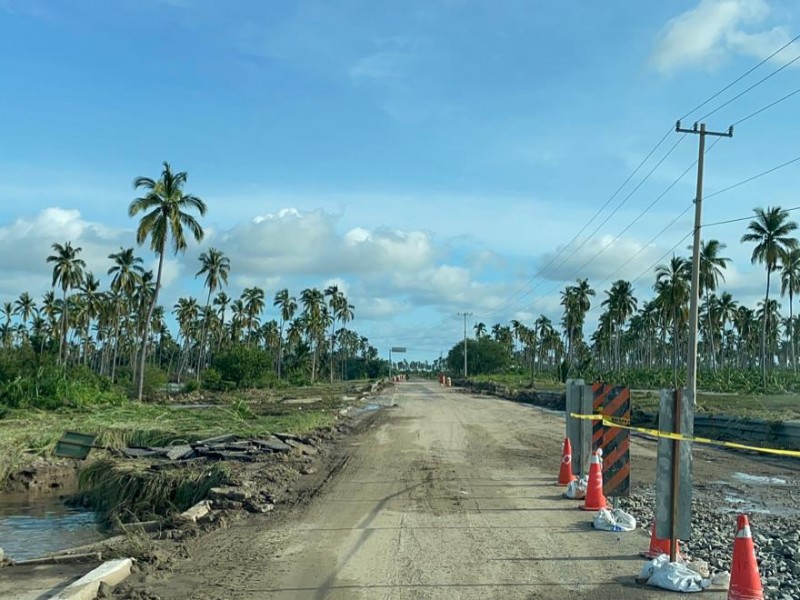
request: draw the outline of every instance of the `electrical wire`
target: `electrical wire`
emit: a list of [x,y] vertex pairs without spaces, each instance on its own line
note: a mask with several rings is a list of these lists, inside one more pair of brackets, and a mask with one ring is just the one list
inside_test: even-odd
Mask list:
[[742,123],[754,117],[799,93],[800,93],[800,88],[799,88],[777,100],[758,110],[735,122],[732,126],[737,126]]
[[790,66],[799,60],[800,60],[800,54],[793,59],[780,67],[752,85],[711,111],[707,113],[698,119],[696,120],[699,122],[714,114],[723,108],[729,105],[751,91],[752,90]]

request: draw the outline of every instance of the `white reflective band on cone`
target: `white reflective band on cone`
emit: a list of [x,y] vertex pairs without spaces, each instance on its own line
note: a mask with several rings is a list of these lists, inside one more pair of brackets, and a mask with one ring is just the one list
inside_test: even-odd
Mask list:
[[750,528],[749,524],[741,529],[739,531],[736,536],[738,538],[750,538],[752,537]]

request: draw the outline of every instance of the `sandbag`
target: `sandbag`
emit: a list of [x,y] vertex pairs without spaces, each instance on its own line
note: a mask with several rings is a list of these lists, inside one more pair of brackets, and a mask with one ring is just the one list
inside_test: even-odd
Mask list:
[[580,479],[576,479],[569,483],[563,497],[570,499],[581,499],[585,498],[588,481],[586,477]]
[[633,531],[636,527],[636,521],[633,516],[620,509],[615,509],[611,510],[605,509],[601,509],[594,518],[593,523],[593,528],[606,531]]
[[662,554],[644,564],[640,575],[640,579],[646,579],[647,585],[678,592],[700,592],[711,586],[711,580],[702,578],[698,573],[688,568],[684,563],[669,562],[669,558],[666,554]]

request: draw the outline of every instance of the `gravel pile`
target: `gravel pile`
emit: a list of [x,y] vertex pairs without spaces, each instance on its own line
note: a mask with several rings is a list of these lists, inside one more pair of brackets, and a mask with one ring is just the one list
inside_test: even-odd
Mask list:
[[[800,523],[797,518],[785,518],[761,514],[748,514],[755,544],[758,561],[766,598],[770,600],[796,600],[800,598]],[[719,503],[698,498],[693,498],[692,538],[681,545],[682,552],[693,558],[698,558],[707,562],[712,573],[730,571],[737,513],[723,514]],[[655,495],[652,491],[633,493],[629,498],[622,498],[617,501],[618,507],[632,514],[642,528],[650,531],[654,517]]]

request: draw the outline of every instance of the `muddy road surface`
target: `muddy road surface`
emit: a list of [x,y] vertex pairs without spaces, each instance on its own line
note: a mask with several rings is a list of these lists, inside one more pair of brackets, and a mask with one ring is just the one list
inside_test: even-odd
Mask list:
[[[670,592],[634,585],[642,562],[637,553],[647,548],[649,538],[640,530],[628,533],[599,532],[591,528],[592,514],[577,509],[579,502],[562,499],[562,489],[554,486],[563,434],[563,416],[490,397],[475,396],[429,383],[407,382],[388,389],[378,400],[385,406],[364,430],[345,439],[330,458],[331,475],[318,474],[325,481],[309,483],[302,502],[267,515],[255,515],[192,541],[181,558],[167,570],[146,570],[127,585],[124,597],[174,599],[377,600],[486,599],[612,600],[666,598]],[[749,466],[754,473],[783,474],[782,466],[706,449],[696,457],[697,483],[717,481]],[[633,477],[652,483],[655,443],[636,440],[633,451]],[[704,593],[704,599],[724,599],[724,593]]]

